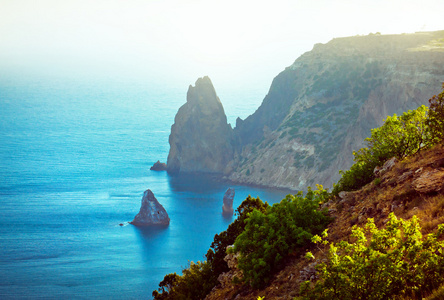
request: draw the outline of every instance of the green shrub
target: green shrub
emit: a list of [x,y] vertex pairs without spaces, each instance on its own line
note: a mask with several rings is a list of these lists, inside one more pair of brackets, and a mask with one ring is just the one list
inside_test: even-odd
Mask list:
[[255,210],[249,214],[244,231],[238,236],[231,251],[241,253],[238,262],[238,266],[243,272],[244,277],[243,280],[254,288],[259,288],[269,281],[271,274],[276,270],[283,258],[300,247],[304,247],[306,243],[310,241],[312,235],[321,232],[329,222],[330,219],[325,211],[318,210],[319,203],[327,199],[329,195],[327,191],[322,188],[322,186],[318,186],[318,190],[313,191],[309,188],[307,193],[304,197],[301,192],[296,195],[288,195],[279,203],[277,203],[267,209],[266,212]]
[[374,167],[383,165],[385,161],[393,157],[401,159],[414,154],[424,148],[432,145],[429,138],[430,133],[427,129],[426,123],[428,108],[424,105],[415,110],[410,110],[398,117],[395,113],[392,117],[388,116],[384,123],[381,127],[371,130],[371,137],[366,139],[367,147],[362,148],[356,152],[353,152],[355,164],[346,172],[340,171],[342,177],[334,187],[332,193],[336,195],[341,191],[347,191],[359,189],[366,184],[372,181],[374,177],[373,173]]
[[175,273],[167,274],[159,284],[159,288],[152,293],[155,300],[176,299],[203,299],[218,283],[217,279],[220,274],[229,270],[227,263],[223,260],[226,255],[226,248],[234,243],[236,238],[245,229],[245,221],[249,213],[255,210],[265,212],[269,205],[258,198],[253,198],[249,195],[236,210],[237,218],[228,226],[227,230],[215,235],[214,239],[206,255],[206,261],[195,263],[191,262],[189,267],[184,269],[181,276]]
[[[327,261],[317,266],[319,279],[312,289],[309,282],[301,285],[302,299],[339,299],[343,300],[352,299],[397,299],[401,297],[421,299],[443,283],[444,263],[444,242],[438,239],[444,234],[444,224],[439,225],[437,233],[429,235],[423,240],[418,220],[415,216],[409,221],[398,219],[391,212],[385,229],[378,229],[375,225],[373,219],[369,219],[364,228],[353,227],[351,238],[355,242],[342,241],[336,244],[330,244]],[[328,245],[324,231],[324,240],[318,236],[313,237],[312,242]],[[315,258],[310,252],[305,257]]]
[[197,299],[204,299],[208,293],[214,286],[211,282],[207,280],[208,276],[211,276],[211,270],[209,262],[201,262],[199,261],[196,263],[191,262],[188,268],[183,269],[181,277],[175,273],[166,275],[163,281],[159,284],[160,288],[159,289],[160,293],[154,290],[152,294],[155,300],[164,299],[176,299],[180,300]]
[[428,127],[429,132],[430,130],[430,135],[431,143],[435,144],[439,142],[444,139],[444,82],[442,86],[443,90],[437,97],[436,95],[429,99],[430,107],[428,114],[428,119],[426,120],[426,124]]

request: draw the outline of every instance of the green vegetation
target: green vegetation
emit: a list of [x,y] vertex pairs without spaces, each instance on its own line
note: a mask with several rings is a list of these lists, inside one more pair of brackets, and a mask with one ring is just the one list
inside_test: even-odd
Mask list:
[[410,110],[399,117],[395,114],[391,117],[389,116],[381,127],[371,130],[371,137],[366,139],[367,147],[362,148],[356,152],[353,152],[355,164],[346,172],[340,171],[342,177],[333,188],[333,194],[337,194],[341,191],[348,191],[357,189],[372,181],[374,177],[373,171],[376,166],[382,166],[384,162],[393,157],[402,159],[432,145],[430,142],[430,132],[426,124],[428,108],[423,105],[415,110]]
[[402,159],[416,153],[422,149],[431,147],[444,139],[444,83],[443,90],[438,96],[434,96],[429,100],[430,108],[428,108],[424,105],[415,110],[410,110],[399,117],[395,114],[391,117],[389,116],[381,127],[371,130],[371,137],[366,139],[367,146],[353,153],[355,163],[349,170],[345,172],[341,170],[342,177],[334,187],[332,193],[336,195],[342,191],[357,190],[374,179],[373,171],[376,166],[381,166],[384,162],[392,157],[396,157]]
[[437,143],[444,139],[444,82],[442,85],[443,90],[437,97],[436,95],[429,99],[430,107],[428,114],[428,119],[426,120],[426,124],[430,133],[431,143]]
[[190,263],[190,266],[182,271],[182,276],[173,273],[165,276],[163,281],[160,282],[158,291],[154,290],[152,294],[155,300],[170,299],[204,299],[205,297],[218,282],[217,279],[219,275],[229,270],[227,264],[224,260],[226,253],[226,248],[234,243],[236,237],[245,229],[245,221],[250,213],[254,210],[264,213],[269,206],[266,202],[264,203],[258,198],[253,198],[249,195],[236,210],[237,217],[235,221],[228,226],[227,230],[215,235],[214,240],[207,253],[205,262]]
[[[329,245],[327,262],[317,265],[319,279],[311,289],[309,280],[301,285],[301,299],[339,299],[343,300],[352,299],[390,299],[411,298],[420,299],[440,286],[444,281],[443,273],[444,269],[444,241],[438,239],[444,235],[444,224],[439,225],[437,233],[430,234],[423,240],[418,220],[415,216],[408,220],[398,219],[391,212],[385,229],[378,229],[375,225],[373,219],[369,219],[364,228],[353,227],[351,238],[355,242],[342,241],[336,244],[332,243]],[[328,245],[326,230],[322,237],[316,236],[312,237],[313,242]],[[314,257],[310,252],[305,257],[313,259]]]
[[240,253],[238,268],[243,271],[243,281],[255,288],[258,288],[266,284],[283,259],[291,253],[304,248],[314,234],[320,233],[326,227],[330,220],[326,211],[319,211],[319,204],[327,199],[329,195],[327,191],[319,185],[317,190],[311,190],[310,187],[304,197],[301,191],[295,195],[289,195],[279,203],[274,204],[265,211],[254,210],[246,220],[246,225],[244,230],[236,239],[234,247],[231,251]]

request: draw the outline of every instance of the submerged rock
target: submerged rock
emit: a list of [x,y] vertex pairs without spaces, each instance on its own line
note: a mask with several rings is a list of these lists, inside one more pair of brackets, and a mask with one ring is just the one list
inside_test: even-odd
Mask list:
[[166,163],[162,163],[158,160],[150,169],[150,170],[157,171],[164,171],[168,168],[167,167]]
[[225,193],[223,198],[223,202],[222,213],[225,215],[232,215],[234,212],[233,205],[233,201],[235,194],[235,190],[231,188],[229,188]]
[[169,225],[170,219],[166,211],[162,205],[158,201],[150,189],[149,189],[144,192],[141,207],[139,213],[135,216],[134,220],[129,223],[138,226],[166,225]]

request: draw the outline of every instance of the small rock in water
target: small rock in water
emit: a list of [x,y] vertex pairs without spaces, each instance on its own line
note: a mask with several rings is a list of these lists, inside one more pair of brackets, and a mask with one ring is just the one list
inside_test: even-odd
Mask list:
[[150,169],[150,170],[157,171],[164,171],[168,168],[167,167],[166,163],[162,163],[158,160]]
[[229,188],[225,193],[223,198],[223,202],[222,213],[225,215],[233,215],[234,211],[233,206],[233,201],[235,194],[235,190],[231,188]]
[[169,225],[170,219],[166,211],[162,205],[158,201],[150,189],[149,189],[144,192],[141,207],[139,213],[135,216],[134,220],[129,223],[138,226],[166,225]]

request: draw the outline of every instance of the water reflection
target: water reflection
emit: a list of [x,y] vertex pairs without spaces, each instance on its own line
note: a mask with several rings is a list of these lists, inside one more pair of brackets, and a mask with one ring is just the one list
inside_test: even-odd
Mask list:
[[155,239],[160,235],[166,231],[167,231],[169,226],[167,225],[146,226],[142,227],[143,226],[127,225],[133,227],[134,230],[141,241],[151,243],[153,239]]
[[211,175],[207,174],[183,173],[178,173],[180,174],[169,175],[168,178],[169,185],[172,191],[177,192],[188,192],[200,194],[210,194],[219,193],[226,190],[225,184],[217,180],[217,178]]

